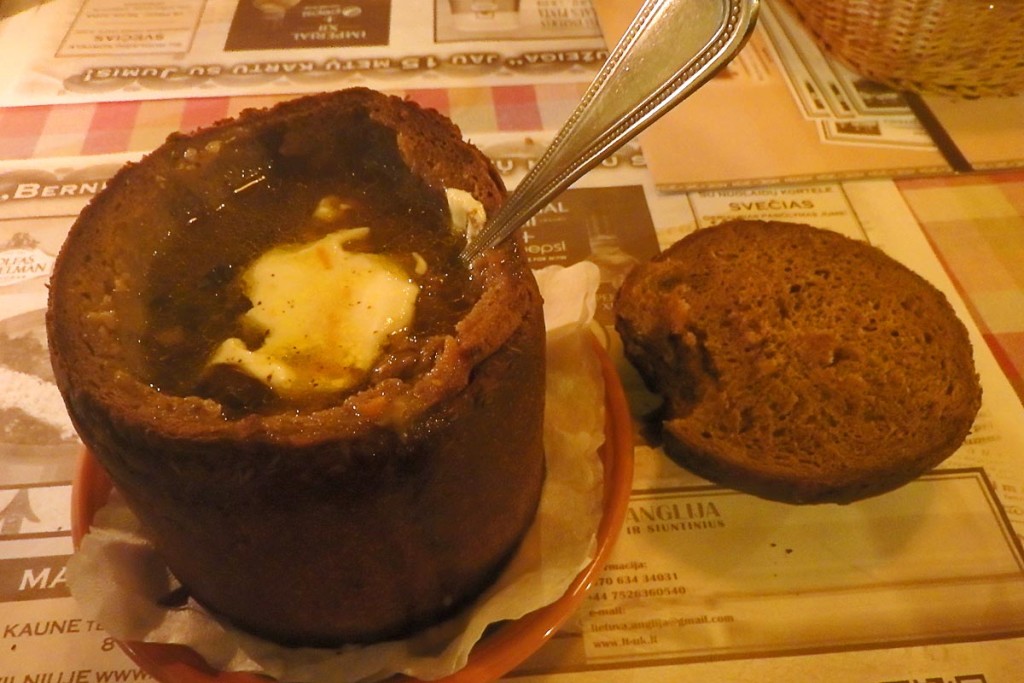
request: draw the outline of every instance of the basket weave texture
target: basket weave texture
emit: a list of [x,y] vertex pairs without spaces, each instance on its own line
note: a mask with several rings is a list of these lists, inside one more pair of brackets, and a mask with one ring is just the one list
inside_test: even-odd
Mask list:
[[967,97],[1024,93],[1024,0],[785,0],[825,51],[867,78],[904,91],[954,94]]

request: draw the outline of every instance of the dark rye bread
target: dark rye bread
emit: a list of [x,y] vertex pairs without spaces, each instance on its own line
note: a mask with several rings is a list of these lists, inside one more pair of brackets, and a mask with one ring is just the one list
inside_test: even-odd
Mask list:
[[893,490],[944,461],[966,438],[981,403],[981,390],[966,329],[940,291],[875,247],[819,228],[780,222],[738,221],[696,231],[630,273],[616,297],[616,323],[628,356],[652,390],[666,398],[663,432],[667,452],[687,468],[715,482],[770,499],[793,503],[847,502]]
[[232,415],[214,399],[155,390],[139,342],[159,301],[149,301],[157,255],[188,239],[179,267],[159,266],[161,275],[201,289],[218,253],[237,271],[245,259],[279,242],[292,243],[291,221],[259,216],[226,234],[191,229],[192,219],[248,202],[247,182],[266,174],[287,174],[283,194],[334,173],[341,185],[374,176],[370,200],[385,209],[410,191],[416,203],[444,206],[444,187],[468,190],[492,213],[506,194],[493,165],[446,118],[411,103],[362,88],[293,100],[268,110],[247,112],[190,135],[175,135],[141,162],[122,169],[78,218],[57,260],[50,287],[48,330],[55,376],[77,430],[151,534],[169,567],[198,601],[250,632],[287,644],[334,645],[397,637],[440,620],[473,599],[497,575],[533,520],[543,481],[544,324],[539,292],[517,242],[512,239],[472,263],[473,304],[454,328],[427,343],[416,376],[384,378],[324,408]]

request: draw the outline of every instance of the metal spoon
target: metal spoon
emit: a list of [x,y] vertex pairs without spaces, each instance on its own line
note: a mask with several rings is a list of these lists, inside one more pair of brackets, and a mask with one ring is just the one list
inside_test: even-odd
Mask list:
[[503,240],[557,195],[614,151],[699,88],[734,57],[752,31],[761,0],[646,0],[576,108],[536,165],[528,173],[507,200],[467,244],[460,257],[466,263]]

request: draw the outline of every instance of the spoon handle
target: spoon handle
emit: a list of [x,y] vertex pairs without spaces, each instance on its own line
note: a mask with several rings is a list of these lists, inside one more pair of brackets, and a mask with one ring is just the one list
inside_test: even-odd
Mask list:
[[760,0],[646,0],[573,112],[536,165],[529,172],[508,199],[464,249],[460,257],[467,263],[508,236],[558,194],[702,85],[738,53],[755,24]]

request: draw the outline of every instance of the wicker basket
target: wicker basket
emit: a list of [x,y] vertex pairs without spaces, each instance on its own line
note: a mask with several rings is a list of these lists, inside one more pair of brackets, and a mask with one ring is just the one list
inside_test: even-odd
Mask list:
[[957,94],[961,96],[1010,95],[1024,91],[1024,0],[784,0],[796,13],[824,50],[867,78],[904,91]]

